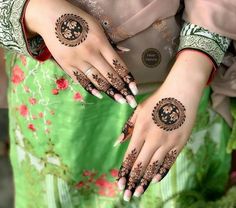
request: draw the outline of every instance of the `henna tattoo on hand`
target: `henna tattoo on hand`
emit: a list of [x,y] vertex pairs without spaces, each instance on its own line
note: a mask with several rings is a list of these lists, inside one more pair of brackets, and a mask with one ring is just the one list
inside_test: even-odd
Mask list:
[[56,24],[55,30],[56,32],[56,36],[62,44],[63,44],[70,47],[74,47],[80,44],[84,41],[86,40],[89,29],[88,23],[82,18],[79,16],[72,14],[65,14],[63,15],[57,19]]
[[133,82],[135,81],[133,75],[130,73],[128,71],[126,67],[120,64],[118,60],[113,60],[113,63],[114,69],[123,79],[125,83],[130,84],[128,83]]
[[142,177],[142,173],[143,167],[141,162],[139,163],[138,163],[136,167],[130,172],[130,176],[127,184],[126,189],[130,190],[133,193],[134,192]]
[[125,96],[132,95],[133,96],[132,92],[127,88],[124,88],[120,90],[120,92],[123,96],[127,97]]
[[177,156],[177,150],[172,150],[171,152],[167,153],[167,155],[165,157],[164,161],[161,166],[158,172],[158,174],[162,175],[161,176],[161,180],[160,178],[161,181],[167,174],[169,170],[175,161]]
[[128,155],[123,162],[121,166],[118,174],[118,179],[116,180],[118,180],[123,177],[125,177],[127,181],[128,177],[128,176],[136,159],[137,157],[137,150],[135,149],[133,149]]
[[106,92],[110,87],[111,86],[109,82],[108,82],[100,76],[97,75],[99,74],[92,74],[93,79],[97,82],[98,88],[100,90],[104,92]]
[[158,160],[154,162],[153,163],[148,165],[147,169],[139,185],[143,187],[143,193],[146,190],[153,178],[158,172],[158,171],[160,167]]
[[108,78],[113,86],[119,91],[123,88],[125,87],[125,83],[120,79],[121,78],[117,76],[112,73],[107,72],[109,73],[107,74]]
[[174,130],[180,127],[184,122],[186,117],[185,113],[186,109],[185,108],[181,102],[174,98],[165,98],[155,105],[152,115],[152,117],[156,125],[163,129],[163,130],[170,131]]
[[123,140],[119,142],[122,143],[126,140],[126,138],[131,135],[132,135],[133,130],[134,126],[134,123],[129,120],[125,123],[125,124],[122,130],[122,132],[124,135],[123,139],[121,139]]
[[83,88],[89,92],[91,95],[94,88],[95,90],[96,88],[90,81],[83,73],[79,73],[78,71],[73,71],[73,73],[77,80]]

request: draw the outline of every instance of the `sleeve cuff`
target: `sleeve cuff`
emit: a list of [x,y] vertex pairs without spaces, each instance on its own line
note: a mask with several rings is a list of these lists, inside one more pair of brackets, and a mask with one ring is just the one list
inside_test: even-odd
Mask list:
[[215,33],[213,33],[199,26],[189,23],[185,22],[182,28],[180,35],[180,43],[178,51],[180,52],[181,51],[185,49],[189,49],[196,50],[202,52],[210,58],[214,64],[216,69],[219,65],[220,65],[228,48],[230,43],[230,39],[228,38]]
[[22,54],[29,55],[38,60],[43,61],[51,57],[50,53],[41,37],[37,37],[32,39],[28,39],[24,22],[24,16],[26,7],[29,0],[6,0],[0,2],[0,10],[1,14],[0,25],[0,46],[17,52]]
[[50,58],[51,57],[51,53],[50,52],[46,46],[44,41],[42,37],[40,36],[39,35],[29,39],[28,37],[26,28],[25,23],[25,11],[29,0],[26,0],[26,2],[24,6],[20,21],[23,35],[24,40],[26,48],[26,53],[24,54],[32,56],[34,58],[39,61],[44,61]]

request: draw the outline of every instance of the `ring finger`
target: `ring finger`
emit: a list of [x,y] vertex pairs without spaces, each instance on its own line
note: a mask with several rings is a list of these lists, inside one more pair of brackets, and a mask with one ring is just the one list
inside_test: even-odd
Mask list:
[[[126,99],[132,108],[134,108],[138,105],[137,104],[133,95],[128,86],[123,80],[119,74],[120,73],[117,73],[105,59],[101,54],[99,58],[99,59],[92,60],[93,65],[97,68],[102,75],[106,78],[108,82],[122,94]],[[98,60],[100,61],[97,61]]]
[[111,85],[103,76],[95,67],[91,66],[89,66],[84,72],[85,76],[95,85],[95,87],[101,91],[105,92],[106,94],[118,102],[122,104],[126,103],[126,102],[122,95],[112,86]]

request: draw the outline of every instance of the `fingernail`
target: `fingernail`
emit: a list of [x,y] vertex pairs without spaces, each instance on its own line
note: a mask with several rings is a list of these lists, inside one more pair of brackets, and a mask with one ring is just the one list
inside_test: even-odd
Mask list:
[[136,95],[138,94],[138,90],[137,86],[135,82],[131,82],[129,85],[129,87],[133,94]]
[[133,195],[136,197],[140,197],[144,191],[143,187],[142,186],[138,186],[135,191]]
[[118,140],[114,143],[113,147],[115,147],[119,145],[120,143],[120,141]]
[[92,93],[93,95],[100,99],[104,98],[103,97],[102,95],[98,90],[94,89],[93,88]]
[[154,184],[159,182],[161,178],[161,176],[157,175],[159,176],[155,176],[152,180],[151,183]]
[[124,198],[123,196],[124,201],[125,201],[129,202],[131,198],[131,192],[128,190],[126,190],[124,194]]
[[141,193],[137,191],[135,191],[133,195],[133,196],[138,197],[142,196],[141,195]]
[[126,102],[126,101],[121,95],[117,94],[114,96],[114,97],[116,101],[120,103],[121,104],[125,104]]
[[118,182],[118,187],[120,191],[123,191],[125,188],[125,184],[126,180],[123,178],[121,178]]
[[121,145],[121,143],[124,138],[124,133],[122,133],[118,138],[116,142],[114,143],[113,147],[115,147],[119,145],[120,143]]
[[129,96],[126,97],[127,100],[129,104],[132,108],[135,108],[137,105],[137,103],[134,97],[129,95]]
[[125,52],[129,52],[130,50],[130,49],[119,45],[115,46],[120,50]]

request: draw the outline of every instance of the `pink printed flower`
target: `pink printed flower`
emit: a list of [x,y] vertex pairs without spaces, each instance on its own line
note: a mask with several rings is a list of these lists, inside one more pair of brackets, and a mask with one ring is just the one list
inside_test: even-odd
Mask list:
[[19,107],[19,111],[22,116],[25,117],[28,115],[28,107],[26,105],[22,105]]
[[13,83],[17,85],[23,81],[25,77],[24,73],[20,68],[20,67],[16,65],[13,69],[12,71],[12,75],[11,80]]
[[91,176],[92,174],[92,172],[88,170],[84,170],[83,172],[83,176]]
[[35,120],[37,119],[37,116],[33,115],[32,114],[32,119]]
[[59,94],[59,90],[57,89],[53,89],[52,92],[53,95],[58,95]]
[[83,99],[83,98],[79,92],[77,92],[73,95],[75,96],[73,97],[75,101],[82,101]]
[[82,181],[80,181],[80,182],[76,184],[76,188],[82,188],[84,186],[84,182]]
[[37,100],[34,98],[29,98],[29,102],[33,105],[37,103]]
[[29,87],[25,86],[24,87],[25,92],[29,93],[30,91]]
[[23,65],[26,66],[26,57],[23,55],[21,55],[20,58]]
[[110,169],[110,173],[112,177],[118,177],[118,172],[120,172],[116,169],[112,169],[111,171]]
[[63,90],[67,89],[69,84],[68,82],[69,81],[63,78],[59,78],[61,79],[56,80],[57,87],[59,90]]
[[35,130],[36,132],[36,130],[33,124],[32,123],[28,125],[28,129],[29,129],[34,132]]
[[46,123],[47,125],[51,125],[51,121],[49,120],[47,120]]
[[114,197],[116,195],[115,186],[115,184],[106,180],[106,178],[105,174],[103,175],[102,175],[96,180],[95,184],[98,188],[98,194],[103,195],[101,196]]
[[55,115],[55,113],[52,109],[50,112],[51,115]]
[[44,114],[43,116],[43,112],[40,112],[39,115],[40,118],[43,118]]

